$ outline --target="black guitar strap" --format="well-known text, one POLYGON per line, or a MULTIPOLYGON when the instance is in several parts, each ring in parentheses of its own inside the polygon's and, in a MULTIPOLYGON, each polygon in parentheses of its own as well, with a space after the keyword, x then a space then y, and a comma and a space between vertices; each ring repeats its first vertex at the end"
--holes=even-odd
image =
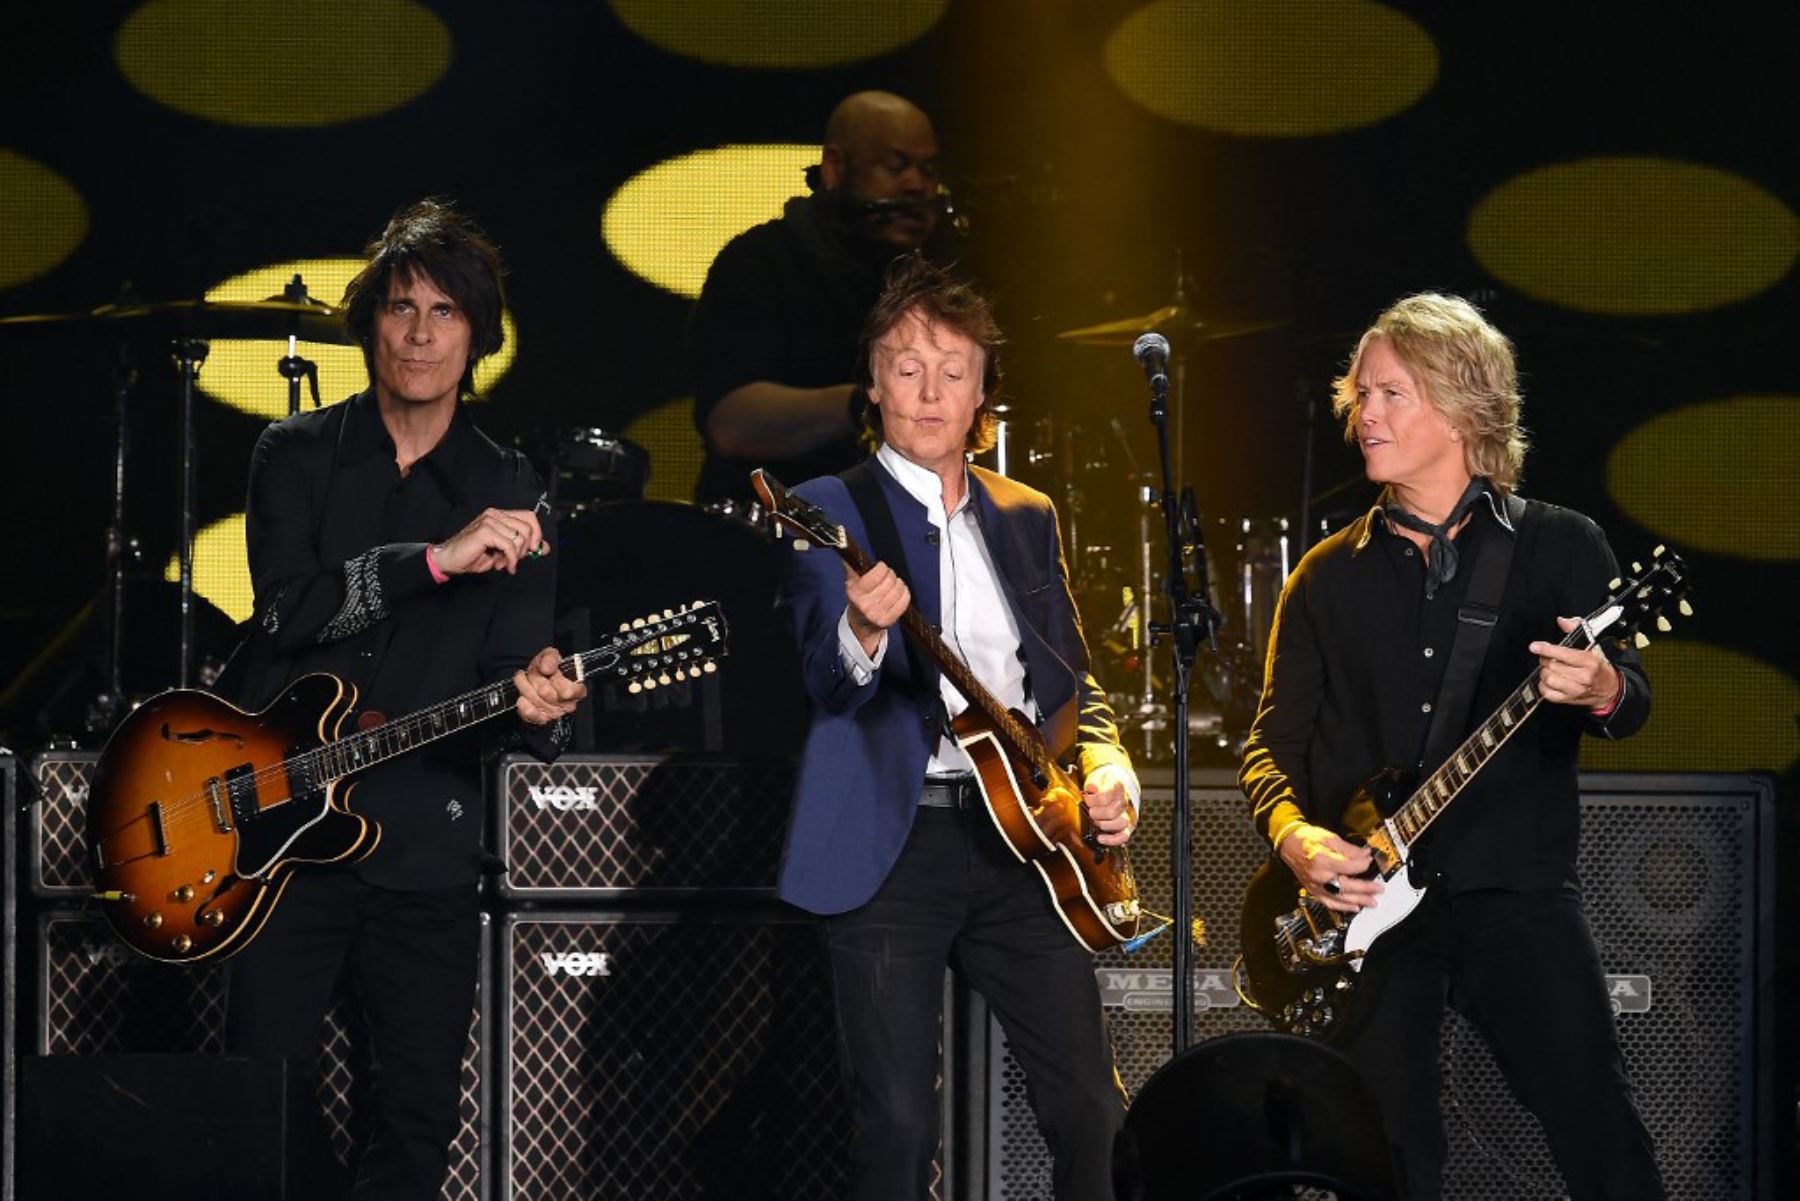
POLYGON ((1478 678, 1496 625, 1505 586, 1525 510, 1524 499, 1509 494, 1504 503, 1513 532, 1498 531, 1483 540, 1471 569, 1470 584, 1464 605, 1458 610, 1458 624, 1420 760, 1420 770, 1433 769, 1447 758, 1466 734, 1478 678))
MULTIPOLYGON (((909 572, 907 559, 890 504, 877 473, 885 470, 872 457, 840 474, 866 528, 870 545, 866 548, 876 561, 886 563, 911 590, 913 585, 909 572)), ((888 653, 893 654, 898 649, 906 658, 911 679, 930 680, 935 691, 937 676, 935 665, 922 662, 923 656, 915 652, 897 624, 891 632, 888 653)))

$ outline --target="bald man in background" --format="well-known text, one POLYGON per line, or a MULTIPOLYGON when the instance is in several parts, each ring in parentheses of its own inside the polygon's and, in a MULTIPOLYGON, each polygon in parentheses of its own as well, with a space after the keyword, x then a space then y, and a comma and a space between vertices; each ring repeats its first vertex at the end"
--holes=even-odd
POLYGON ((790 198, 781 217, 746 230, 721 249, 709 272, 689 326, 689 354, 696 394, 695 421, 707 448, 695 499, 704 502, 753 499, 748 472, 761 465, 787 484, 841 471, 866 457, 859 438, 865 398, 854 382, 854 358, 865 317, 882 290, 887 267, 900 253, 939 249, 938 145, 931 121, 915 104, 892 93, 867 90, 844 99, 830 115, 818 164, 806 172, 811 194, 790 198))

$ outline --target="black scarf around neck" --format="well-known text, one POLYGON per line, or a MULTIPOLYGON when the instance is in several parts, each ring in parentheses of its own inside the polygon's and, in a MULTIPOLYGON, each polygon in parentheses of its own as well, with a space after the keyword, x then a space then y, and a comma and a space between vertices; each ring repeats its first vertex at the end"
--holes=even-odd
POLYGON ((1383 512, 1390 521, 1411 530, 1431 536, 1426 565, 1426 596, 1432 596, 1439 585, 1454 579, 1458 566, 1458 550, 1448 535, 1488 490, 1488 481, 1482 477, 1474 477, 1450 513, 1441 523, 1433 524, 1411 513, 1395 500, 1383 504, 1383 512))

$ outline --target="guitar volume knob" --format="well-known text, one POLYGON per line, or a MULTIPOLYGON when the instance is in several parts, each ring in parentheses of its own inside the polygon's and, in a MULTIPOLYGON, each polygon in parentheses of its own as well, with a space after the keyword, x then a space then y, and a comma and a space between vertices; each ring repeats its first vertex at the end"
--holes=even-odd
POLYGON ((202 914, 200 919, 203 924, 211 928, 217 928, 221 926, 224 918, 222 911, 211 909, 202 914))
POLYGON ((159 928, 164 923, 163 915, 159 912, 152 912, 144 915, 143 922, 146 927, 153 930, 159 928))
POLYGON ((192 946, 192 941, 190 937, 186 935, 178 935, 173 939, 172 944, 173 948, 176 952, 185 954, 192 946))

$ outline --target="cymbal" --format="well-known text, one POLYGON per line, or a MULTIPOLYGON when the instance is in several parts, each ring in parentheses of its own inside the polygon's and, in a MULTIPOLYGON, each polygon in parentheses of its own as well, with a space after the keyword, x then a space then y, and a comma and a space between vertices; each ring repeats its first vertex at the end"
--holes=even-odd
POLYGON ((1282 326, 1286 321, 1273 318, 1229 321, 1206 316, 1185 305, 1166 305, 1148 314, 1060 332, 1058 338, 1084 345, 1130 348, 1143 333, 1160 332, 1175 342, 1189 345, 1250 335, 1282 326))
POLYGON ((125 331, 152 337, 283 339, 292 335, 304 341, 353 346, 354 341, 343 323, 343 310, 317 301, 297 302, 278 297, 256 301, 230 301, 184 300, 122 306, 105 305, 85 313, 23 315, 0 318, 0 334, 72 329, 99 332, 125 331))

